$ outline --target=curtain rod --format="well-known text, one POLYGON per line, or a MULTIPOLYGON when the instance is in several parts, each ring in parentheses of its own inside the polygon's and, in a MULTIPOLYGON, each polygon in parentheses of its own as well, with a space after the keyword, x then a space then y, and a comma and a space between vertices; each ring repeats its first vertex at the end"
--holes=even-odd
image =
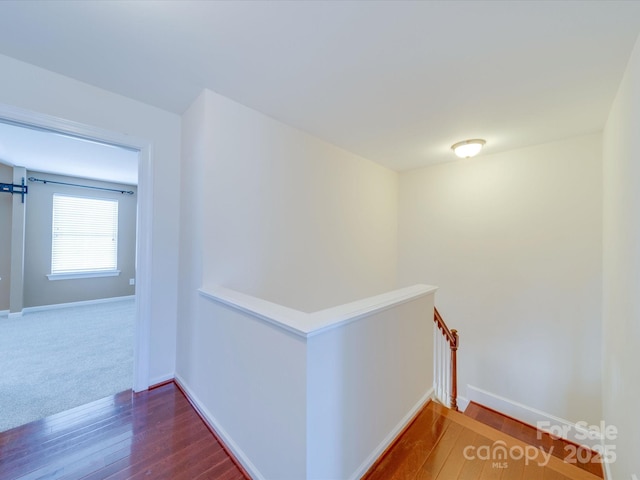
POLYGON ((106 191, 116 192, 123 194, 133 195, 135 193, 132 191, 130 191, 115 189, 86 185, 69 183, 62 182, 43 179, 39 179, 34 177, 29 177, 28 180, 32 182, 41 182, 45 184, 49 183, 84 188, 106 191))

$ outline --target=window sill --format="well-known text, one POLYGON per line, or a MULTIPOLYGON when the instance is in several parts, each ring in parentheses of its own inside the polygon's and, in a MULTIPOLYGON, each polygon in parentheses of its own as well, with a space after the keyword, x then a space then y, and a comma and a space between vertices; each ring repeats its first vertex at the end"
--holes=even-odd
POLYGON ((70 273, 50 274, 46 275, 49 280, 52 281, 60 280, 77 279, 104 277, 119 276, 120 274, 120 270, 116 270, 112 271, 100 271, 84 272, 70 273))

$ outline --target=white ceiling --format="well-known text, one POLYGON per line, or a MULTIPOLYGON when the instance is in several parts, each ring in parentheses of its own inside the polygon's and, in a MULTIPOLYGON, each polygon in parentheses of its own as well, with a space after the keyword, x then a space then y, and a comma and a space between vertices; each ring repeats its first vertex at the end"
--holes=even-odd
POLYGON ((137 185, 138 152, 123 148, 55 133, 0 122, 0 162, 12 166, 20 166, 34 171, 58 174, 130 185, 137 185))
POLYGON ((592 1, 414 1, 301 1, 295 2, 229 1, 0 1, 0 52, 179 114, 186 109, 202 89, 206 87, 339 146, 400 171, 454 158, 448 147, 459 140, 478 137, 487 139, 486 152, 493 153, 527 145, 541 143, 601 130, 640 28, 640 2, 592 1))

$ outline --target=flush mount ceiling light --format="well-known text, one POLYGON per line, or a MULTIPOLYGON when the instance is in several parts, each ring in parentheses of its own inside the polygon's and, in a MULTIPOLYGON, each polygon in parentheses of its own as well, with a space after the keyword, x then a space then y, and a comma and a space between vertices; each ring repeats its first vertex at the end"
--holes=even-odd
POLYGON ((458 157, 463 158, 469 158, 474 156, 478 154, 484 145, 485 145, 486 141, 482 139, 470 139, 472 140, 467 140, 456 143, 451 148, 458 157))

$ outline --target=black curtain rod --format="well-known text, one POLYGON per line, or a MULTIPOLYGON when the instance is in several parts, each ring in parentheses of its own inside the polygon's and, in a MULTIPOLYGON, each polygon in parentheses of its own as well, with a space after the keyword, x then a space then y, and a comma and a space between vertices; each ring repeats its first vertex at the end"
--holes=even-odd
POLYGON ((68 183, 62 182, 43 179, 39 179, 34 177, 29 177, 28 180, 32 182, 41 182, 45 184, 49 183, 76 187, 92 189, 98 190, 115 192, 123 194, 133 195, 134 193, 133 191, 129 191, 116 189, 114 189, 78 184, 68 183))

